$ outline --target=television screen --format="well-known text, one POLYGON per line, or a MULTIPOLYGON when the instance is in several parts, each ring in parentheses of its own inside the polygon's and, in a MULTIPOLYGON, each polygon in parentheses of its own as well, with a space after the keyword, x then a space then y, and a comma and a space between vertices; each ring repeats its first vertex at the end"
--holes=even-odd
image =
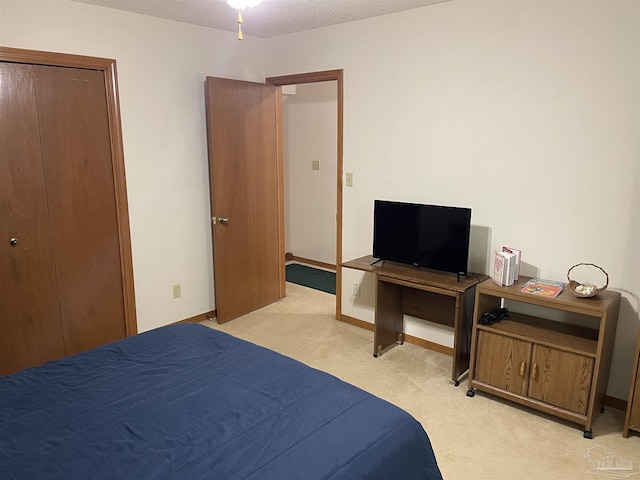
POLYGON ((387 260, 443 271, 467 275, 468 262, 471 210, 467 208, 374 200, 374 223, 373 256, 380 260, 387 260))

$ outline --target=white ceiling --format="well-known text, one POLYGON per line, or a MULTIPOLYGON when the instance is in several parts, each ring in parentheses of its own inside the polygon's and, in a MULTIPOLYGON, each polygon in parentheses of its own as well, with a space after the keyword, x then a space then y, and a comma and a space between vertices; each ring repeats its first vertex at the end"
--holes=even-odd
MULTIPOLYGON (((244 9, 242 31, 246 35, 264 38, 353 21, 423 7, 451 0, 264 0, 262 4, 252 8, 244 9)), ((72 0, 77 2, 101 6, 233 32, 237 31, 237 12, 226 4, 225 0, 72 0)))

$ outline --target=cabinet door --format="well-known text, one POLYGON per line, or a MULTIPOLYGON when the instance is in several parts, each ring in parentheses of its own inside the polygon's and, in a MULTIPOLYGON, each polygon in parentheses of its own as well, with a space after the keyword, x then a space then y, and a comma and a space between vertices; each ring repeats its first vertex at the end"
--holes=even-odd
POLYGON ((587 411, 592 380, 594 363, 593 358, 534 344, 533 351, 529 390, 529 397, 584 415, 587 411))
POLYGON ((529 370, 528 365, 531 354, 531 343, 482 330, 478 330, 478 336, 474 379, 509 392, 526 396, 527 390, 527 382, 529 370))

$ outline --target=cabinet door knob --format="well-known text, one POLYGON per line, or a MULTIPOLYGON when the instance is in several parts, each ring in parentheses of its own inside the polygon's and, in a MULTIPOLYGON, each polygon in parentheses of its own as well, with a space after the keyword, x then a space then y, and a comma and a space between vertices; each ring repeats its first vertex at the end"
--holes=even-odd
POLYGON ((14 237, 13 236, 10 240, 10 244, 13 248, 14 247, 18 244, 18 239, 14 237))
POLYGON ((522 360, 520 367, 520 374, 523 378, 524 376, 526 367, 526 363, 523 361, 522 360))

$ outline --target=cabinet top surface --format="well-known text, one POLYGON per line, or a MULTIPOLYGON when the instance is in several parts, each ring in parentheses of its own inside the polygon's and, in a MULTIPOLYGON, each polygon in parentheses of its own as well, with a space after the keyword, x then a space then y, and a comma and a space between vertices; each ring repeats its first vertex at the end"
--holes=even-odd
POLYGON ((381 277, 393 278, 403 280, 414 283, 437 286, 445 289, 463 292, 488 277, 485 275, 477 275, 473 277, 462 277, 458 280, 456 275, 422 268, 415 268, 411 266, 389 261, 382 262, 375 265, 370 265, 378 259, 370 255, 343 263, 342 266, 376 274, 381 277))
POLYGON ((617 292, 606 290, 597 294, 596 296, 588 298, 581 298, 577 297, 571 292, 567 285, 557 297, 553 298, 549 298, 542 296, 528 293, 524 293, 520 291, 522 287, 532 277, 523 277, 522 275, 514 285, 507 287, 497 285, 491 278, 478 285, 478 290, 479 294, 487 294, 524 302, 559 308, 566 307, 573 309, 590 310, 597 312, 601 312, 617 302, 620 302, 621 294, 617 292))

